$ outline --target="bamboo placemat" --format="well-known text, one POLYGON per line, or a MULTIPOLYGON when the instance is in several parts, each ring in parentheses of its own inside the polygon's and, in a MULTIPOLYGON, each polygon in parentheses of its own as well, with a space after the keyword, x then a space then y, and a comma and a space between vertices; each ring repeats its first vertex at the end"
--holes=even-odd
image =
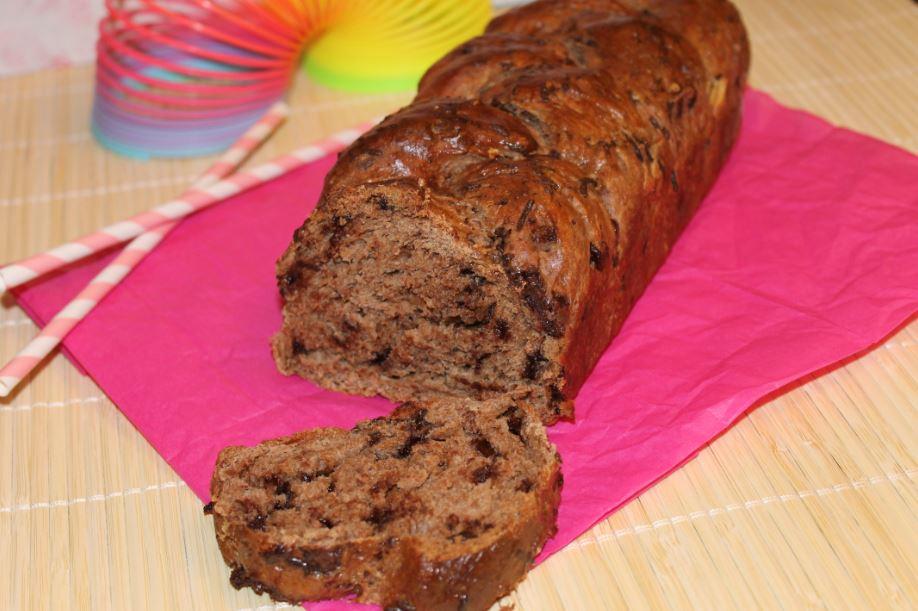
MULTIPOLYGON (((510 599, 520 609, 833 607, 837 608, 913 608, 918 602, 918 460, 918 322, 912 322, 880 346, 761 405, 691 461, 535 570, 510 599)), ((271 609, 268 598, 233 590, 198 500, 90 380, 57 355, 18 394, 0 404, 0 608, 159 609, 271 609)), ((209 160, 134 162, 101 151, 87 130, 92 91, 92 68, 78 67, 0 80, 0 262, 19 258, 166 200, 186 186, 209 160)), ((918 6, 908 0, 738 0, 754 44, 752 83, 785 102, 911 150, 918 150, 918 6)), ((262 159, 402 105, 410 96, 355 97, 323 90, 302 79, 293 94, 293 116, 257 157, 262 159)), ((13 355, 37 329, 7 297, 0 307, 0 361, 13 355)))

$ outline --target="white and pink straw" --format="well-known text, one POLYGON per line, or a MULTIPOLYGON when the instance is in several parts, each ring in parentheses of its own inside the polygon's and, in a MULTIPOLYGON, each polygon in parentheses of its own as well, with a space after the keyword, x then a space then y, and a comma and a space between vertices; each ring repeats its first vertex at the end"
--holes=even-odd
POLYGON ((148 230, 170 221, 174 221, 276 177, 297 167, 316 160, 330 153, 339 151, 347 146, 373 123, 366 123, 355 129, 345 130, 325 139, 287 154, 249 170, 238 172, 227 178, 203 187, 193 187, 180 197, 123 221, 104 227, 100 230, 54 248, 0 268, 0 293, 68 264, 133 238, 148 230))
POLYGON ((26 347, 0 370, 0 397, 8 396, 34 368, 57 347, 67 334, 143 259, 184 216, 212 205, 300 166, 343 149, 371 126, 372 122, 344 131, 249 170, 224 178, 257 148, 287 116, 287 106, 281 103, 274 106, 179 198, 145 212, 53 249, 0 268, 0 293, 68 264, 130 239, 129 245, 50 321, 26 347))

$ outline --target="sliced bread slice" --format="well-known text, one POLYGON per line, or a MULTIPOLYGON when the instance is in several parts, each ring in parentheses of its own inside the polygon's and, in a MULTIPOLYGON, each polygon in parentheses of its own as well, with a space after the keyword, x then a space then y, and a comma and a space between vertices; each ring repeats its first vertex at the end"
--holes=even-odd
POLYGON ((485 401, 453 400, 401 405, 391 416, 358 423, 353 429, 316 429, 249 447, 231 447, 221 451, 212 483, 212 510, 219 545, 236 588, 247 586, 286 602, 345 597, 398 609, 483 609, 508 592, 522 579, 542 545, 553 534, 562 481, 560 460, 534 410, 506 399, 485 401))

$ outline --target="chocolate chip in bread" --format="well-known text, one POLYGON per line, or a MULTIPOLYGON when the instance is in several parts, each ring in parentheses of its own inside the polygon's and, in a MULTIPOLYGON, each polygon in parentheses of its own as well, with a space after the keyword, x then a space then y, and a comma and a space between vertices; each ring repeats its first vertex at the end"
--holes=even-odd
POLYGON ((231 583, 290 602, 352 596, 360 601, 406 609, 483 609, 508 592, 522 579, 545 540, 553 534, 561 484, 560 461, 537 416, 527 405, 503 399, 482 403, 462 400, 403 405, 388 417, 362 422, 350 430, 316 429, 249 447, 231 447, 221 451, 212 483, 212 512, 220 548, 231 571, 231 583))
POLYGON ((284 306, 284 324, 272 344, 279 369, 336 390, 406 401, 451 396, 484 399, 512 394, 527 396, 546 424, 572 415, 572 400, 716 178, 737 135, 749 54, 745 32, 734 7, 726 0, 543 0, 509 12, 494 20, 485 34, 455 49, 427 72, 413 103, 388 118, 348 148, 330 172, 320 202, 278 262, 277 275, 284 306))

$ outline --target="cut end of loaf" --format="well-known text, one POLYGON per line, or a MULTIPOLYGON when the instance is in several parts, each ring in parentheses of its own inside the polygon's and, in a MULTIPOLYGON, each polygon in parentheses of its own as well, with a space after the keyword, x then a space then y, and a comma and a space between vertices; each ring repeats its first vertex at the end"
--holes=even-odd
POLYGON ((221 551, 233 571, 233 586, 250 586, 277 599, 295 602, 352 595, 362 602, 423 608, 483 608, 510 591, 526 572, 545 540, 553 534, 561 481, 559 460, 536 416, 526 406, 505 400, 480 403, 465 401, 403 406, 390 416, 360 423, 351 430, 319 429, 250 447, 226 448, 220 455, 212 485, 212 510, 221 551))
POLYGON ((526 398, 536 406, 544 423, 570 415, 570 401, 563 396, 563 370, 555 359, 556 342, 541 331, 531 308, 527 308, 508 278, 493 244, 457 234, 457 223, 448 228, 442 219, 463 215, 462 207, 452 202, 431 200, 424 188, 399 182, 356 187, 330 196, 299 231, 278 265, 278 280, 284 301, 284 326, 273 342, 274 354, 281 372, 300 375, 324 387, 356 394, 381 395, 397 401, 430 400, 444 396, 485 399, 508 395, 526 398))

